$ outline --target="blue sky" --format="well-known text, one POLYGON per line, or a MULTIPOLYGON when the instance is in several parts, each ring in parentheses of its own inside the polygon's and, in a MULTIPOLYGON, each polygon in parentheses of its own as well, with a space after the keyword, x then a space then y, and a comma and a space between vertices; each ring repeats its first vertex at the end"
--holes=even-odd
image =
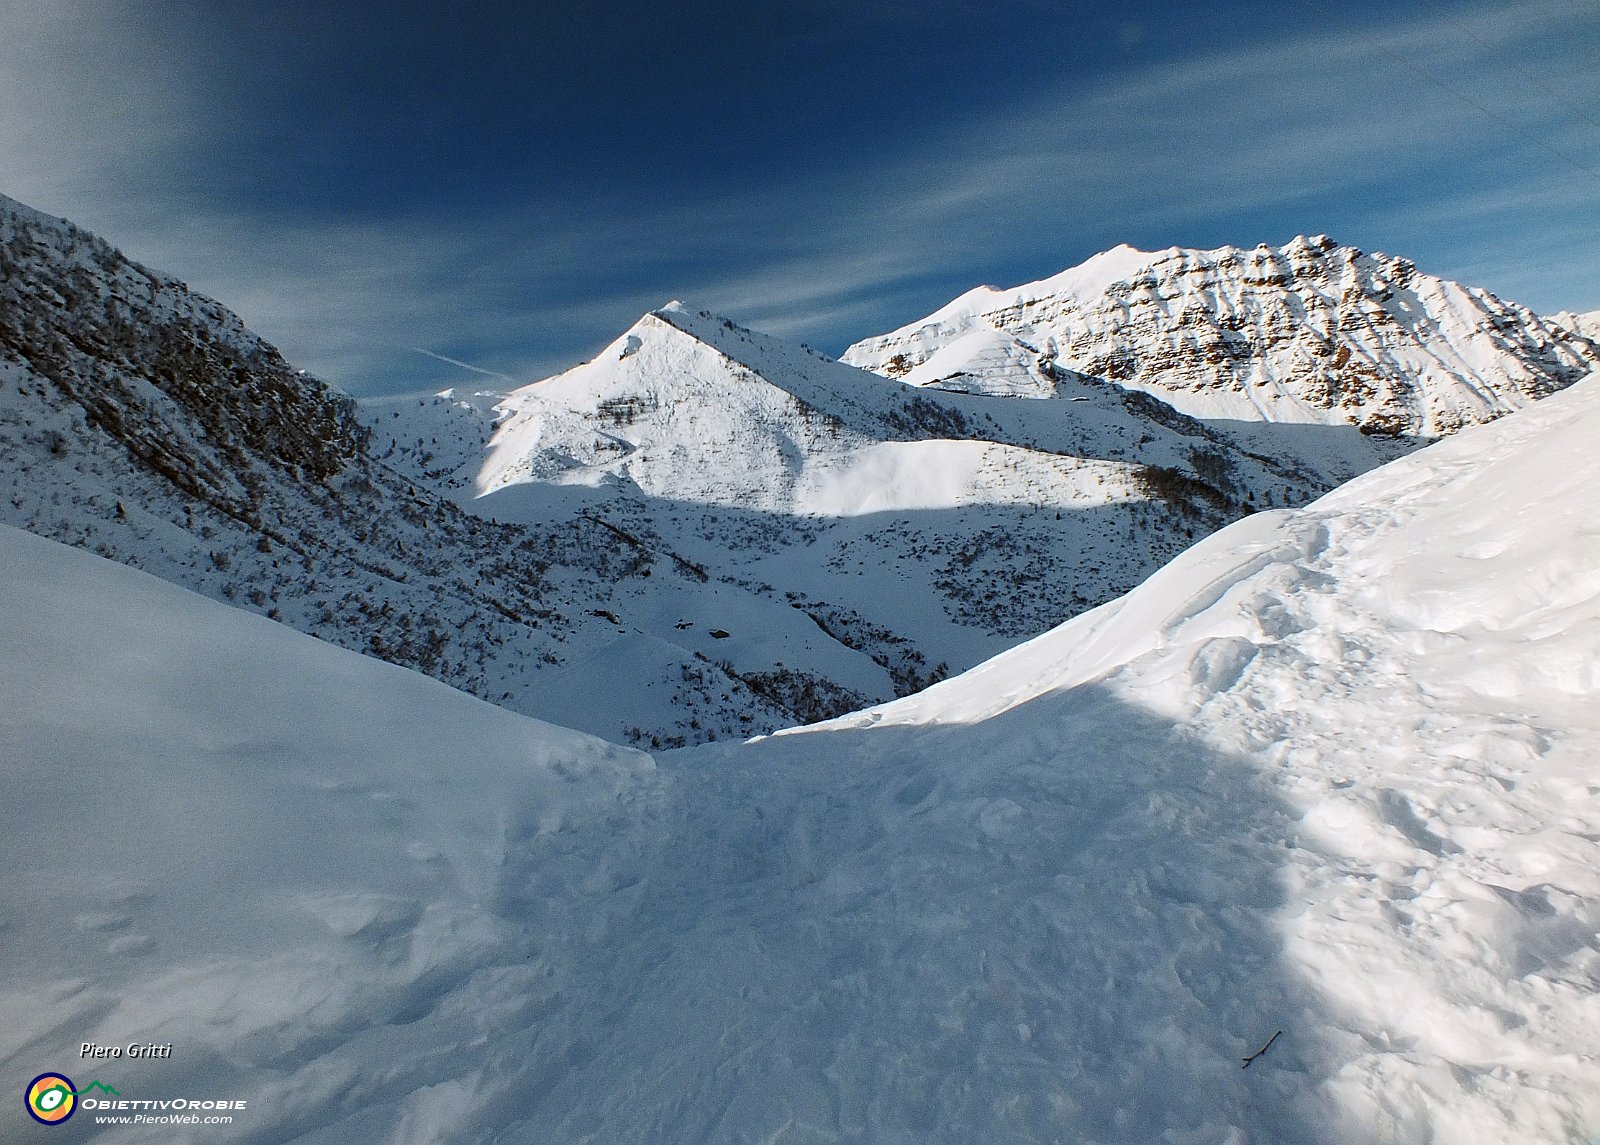
POLYGON ((979 282, 1007 285, 1049 275, 1121 241, 1142 247, 1280 244, 1301 232, 1412 257, 1422 269, 1483 286, 1542 311, 1600 308, 1600 15, 1594 0, 1075 4, 1039 0, 740 3, 340 3, 333 0, 7 0, 0 8, 0 191, 94 229, 133 255, 222 300, 300 364, 359 394, 472 384, 479 376, 418 349, 523 383, 586 359, 645 311, 677 297, 830 352, 918 317, 979 282))

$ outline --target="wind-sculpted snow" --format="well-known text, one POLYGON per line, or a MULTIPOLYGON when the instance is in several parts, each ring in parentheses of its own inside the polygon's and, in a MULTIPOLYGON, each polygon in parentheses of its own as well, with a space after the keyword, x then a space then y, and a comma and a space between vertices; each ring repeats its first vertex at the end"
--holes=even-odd
MULTIPOLYGON (((496 1025, 526 1023, 552 1001, 565 927, 528 900, 559 899, 600 874, 551 861, 530 870, 532 855, 560 853, 575 834, 602 834, 660 795, 648 756, 498 709, 424 677, 329 645, 91 555, 0 525, 0 736, 6 747, 5 797, 0 800, 0 929, 0 1065, 7 1075, 59 1068, 84 1084, 97 1075, 127 1099, 240 1097, 249 1103, 230 1129, 192 1132, 252 1141, 287 1141, 350 1117, 353 1140, 372 1139, 369 1110, 430 1105, 428 1087, 456 1076, 496 1025), (172 1044, 171 1059, 83 1062, 81 1042, 172 1044)), ((35 1131, 18 1101, 0 1108, 0 1137, 19 1142, 35 1131)), ((185 1131, 172 1126, 103 1130, 127 1140, 183 1141, 185 1131)), ((73 1124, 88 1129, 94 1114, 80 1109, 73 1124)))
POLYGON ((1600 1131, 1600 526, 1594 506, 1600 378, 1388 466, 1303 509, 1259 514, 1210 537, 1131 593, 919 696, 761 741, 642 756, 531 722, 51 543, 1 529, 0 717, 19 761, 0 812, 5 991, 0 1057, 12 1073, 70 1065, 81 1041, 175 1041, 175 1057, 105 1074, 124 1094, 220 1087, 251 1102, 235 1129, 255 1141, 1011 1141, 1499 1145, 1591 1141, 1600 1131))

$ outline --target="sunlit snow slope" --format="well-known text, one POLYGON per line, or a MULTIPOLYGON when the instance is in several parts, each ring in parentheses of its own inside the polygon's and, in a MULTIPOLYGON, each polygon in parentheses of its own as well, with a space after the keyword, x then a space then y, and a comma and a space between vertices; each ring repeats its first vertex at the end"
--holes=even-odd
MULTIPOLYGON (((1184 554, 1133 593, 914 698, 808 730, 910 735, 928 747, 952 736, 988 769, 1024 757, 1033 768, 1087 768, 1097 778, 1054 781, 1097 809, 1120 805, 1108 824, 1058 840, 1070 854, 1057 876, 1076 886, 1131 828, 1140 846, 1122 850, 1131 919, 1164 918, 1182 937, 1147 969, 1172 974, 1178 1000, 1201 999, 1224 1044, 1213 991, 1277 1015, 1262 1022, 1286 1031, 1274 1087, 1308 1118, 1305 1140, 1591 1142, 1600 1126, 1600 505, 1592 493, 1599 479, 1600 377, 1535 407, 1392 464, 1297 512, 1264 514, 1233 526, 1184 554), (1131 733, 1095 735, 1095 705, 1127 713, 1131 733), (1241 962, 1241 922, 1267 945, 1271 958, 1241 962), (1019 751, 996 739, 997 727, 1032 741, 1019 751), (1245 965, 1259 992, 1229 979, 1245 965), (1172 729, 1165 745, 1147 729, 1172 729)), ((1011 805, 975 802, 970 812, 1035 832, 1050 806, 1013 796, 1011 805)), ((1259 1093, 1235 1090, 1234 1126, 1262 1107, 1259 1093)), ((1038 953, 1017 956, 1022 978, 1039 973, 1038 953)), ((1170 999, 1152 1002, 1152 1024, 1170 1021, 1170 999)), ((1260 1139, 1298 1139, 1285 1122, 1260 1139)), ((1107 981, 1129 978, 1127 967, 1106 967, 1107 981)))
MULTIPOLYGON (((42 1069, 74 1069, 80 1041, 174 1041, 174 1059, 102 1070, 126 1095, 219 1088, 252 1101, 245 1139, 265 1141, 896 1141, 1587 1143, 1600 1131, 1600 524, 1594 500, 1600 383, 1594 380, 1384 468, 1301 511, 1263 513, 1213 535, 1131 594, 917 697, 788 735, 644 758, 536 724, 46 541, 0 530, 0 720, 15 758, 0 812, 4 986, 0 1065, 19 1087, 42 1069)), ((29 1128, 15 1105, 0 1112, 7 1139, 29 1128)))
MULTIPOLYGON (((365 401, 375 457, 450 495, 471 512, 545 533, 600 521, 653 557, 658 577, 609 594, 603 606, 627 632, 688 647, 805 722, 905 695, 1126 591, 1197 538, 1259 507, 1301 503, 1402 451, 1348 427, 1276 427, 1273 443, 1247 450, 1156 400, 1103 382, 1081 384, 1075 400, 1040 402, 916 389, 676 303, 647 315, 590 361, 504 396, 491 429, 485 416, 492 394, 365 401)), ((696 713, 675 738, 638 737, 653 746, 680 746, 727 733, 696 713)), ((579 662, 561 674, 574 689, 593 689, 591 665, 579 662)), ((773 730, 772 723, 748 718, 749 732, 773 730)), ((539 691, 548 696, 553 673, 540 672, 539 691)), ((529 713, 560 719, 548 705, 529 713)))

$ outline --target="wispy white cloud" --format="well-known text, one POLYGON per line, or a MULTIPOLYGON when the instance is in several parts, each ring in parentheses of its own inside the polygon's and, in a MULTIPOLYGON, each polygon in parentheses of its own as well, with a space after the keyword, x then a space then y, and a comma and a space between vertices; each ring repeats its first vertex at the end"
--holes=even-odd
MULTIPOLYGON (((1381 30, 1347 27, 1291 42, 1254 45, 1149 69, 1027 113, 972 125, 924 169, 926 191, 903 218, 942 217, 954 211, 998 215, 1019 202, 1047 217, 1091 205, 1117 223, 1145 226, 1343 192, 1521 143, 1394 62, 1401 57, 1444 77, 1469 76, 1481 90, 1491 72, 1483 67, 1481 44, 1467 44, 1423 19, 1381 30)), ((1573 14, 1572 4, 1533 4, 1508 23, 1500 7, 1477 13, 1483 43, 1494 37, 1508 54, 1557 35, 1573 14)), ((1554 129, 1539 102, 1500 83, 1497 95, 1506 120, 1526 122, 1528 137, 1549 137, 1554 129)), ((1546 181, 1564 183, 1569 172, 1557 165, 1546 181)), ((1600 82, 1600 68, 1590 68, 1588 84, 1600 82)))
POLYGON ((1547 151, 1600 163, 1600 130, 1571 108, 1600 106, 1600 67, 1572 31, 1592 12, 1582 3, 1542 0, 1519 4, 1513 21, 1502 4, 1452 5, 1448 22, 1416 16, 1377 28, 1329 12, 1314 35, 1205 50, 1093 82, 1067 75, 999 113, 976 113, 818 170, 774 169, 755 191, 708 184, 692 199, 616 196, 606 201, 529 200, 475 208, 364 214, 263 208, 220 186, 185 181, 186 159, 246 127, 204 51, 171 27, 152 31, 153 6, 141 0, 11 0, 0 9, 0 190, 98 230, 132 254, 217 296, 304 366, 356 389, 397 390, 450 382, 444 364, 524 381, 557 370, 601 346, 645 310, 680 296, 757 326, 829 347, 916 317, 981 279, 1044 275, 1119 240, 1145 245, 1281 242, 1303 229, 1432 261, 1424 265, 1545 306, 1600 307, 1595 184, 1547 151), (1496 61, 1533 58, 1560 70, 1565 102, 1496 61), (1489 120, 1426 76, 1466 85, 1503 118, 1489 120), (441 369, 409 348, 429 345, 441 369))
POLYGON ((1520 4, 1513 20, 1501 4, 1458 9, 1450 27, 1419 17, 1378 28, 1331 19, 1318 35, 1207 52, 1090 87, 1066 83, 1036 106, 968 124, 930 146, 888 157, 858 221, 885 248, 916 257, 987 266, 1015 263, 1033 235, 1039 275, 1119 240, 1146 246, 1198 241, 1192 230, 1210 230, 1216 241, 1284 241, 1297 230, 1326 230, 1355 243, 1395 240, 1399 249, 1461 266, 1439 226, 1468 201, 1479 215, 1492 208, 1485 190, 1539 205, 1535 215, 1509 205, 1495 217, 1496 258, 1478 262, 1493 278, 1539 285, 1545 295, 1571 289, 1600 303, 1591 269, 1600 253, 1600 229, 1553 260, 1531 236, 1593 222, 1599 186, 1581 167, 1600 157, 1600 132, 1496 60, 1539 57, 1561 71, 1574 99, 1600 107, 1600 61, 1587 57, 1572 31, 1592 20, 1592 10, 1571 2, 1520 4), (1446 90, 1462 84, 1497 113, 1490 119, 1446 90), (1568 59, 1557 59, 1551 46, 1570 44, 1568 59), (1551 149, 1579 159, 1565 164, 1551 149))
MULTIPOLYGON (((844 188, 793 179, 782 204, 800 247, 724 274, 713 292, 743 317, 777 333, 806 334, 889 313, 886 304, 926 305, 945 300, 911 288, 969 270, 971 286, 998 267, 1028 265, 1040 276, 1119 240, 1149 246, 1202 241, 1283 242, 1302 229, 1433 258, 1442 273, 1470 267, 1506 292, 1515 284, 1546 294, 1590 283, 1596 240, 1573 247, 1530 240, 1530 234, 1571 232, 1600 189, 1529 140, 1581 154, 1596 150, 1597 135, 1492 60, 1521 56, 1561 39, 1584 14, 1569 2, 1523 5, 1512 22, 1500 5, 1458 10, 1449 27, 1418 17, 1380 29, 1332 20, 1317 36, 1202 53, 1093 86, 1065 81, 1047 98, 883 150, 869 171, 844 188), (1495 257, 1464 260, 1439 233, 1464 211, 1479 217, 1495 257), (1473 85, 1476 100, 1493 100, 1501 119, 1487 119, 1428 78, 1473 85), (1439 187, 1441 169, 1478 175, 1439 187)), ((1600 91, 1600 67, 1573 77, 1573 91, 1600 91)))
POLYGON ((148 32, 140 0, 77 0, 9 0, 0 7, 0 165, 7 193, 45 209, 121 218, 117 204, 146 191, 145 181, 158 173, 172 155, 196 143, 199 122, 180 81, 189 62, 148 32))

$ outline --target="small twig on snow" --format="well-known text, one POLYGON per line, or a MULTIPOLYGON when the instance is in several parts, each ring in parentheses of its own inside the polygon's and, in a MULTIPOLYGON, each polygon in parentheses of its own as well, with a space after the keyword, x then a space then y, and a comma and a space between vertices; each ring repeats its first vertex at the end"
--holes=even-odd
POLYGON ((1283 1031, 1279 1030, 1273 1034, 1263 1046, 1254 1053, 1242 1059, 1243 1064, 1241 1068, 1248 1068, 1251 1063, 1256 1059, 1264 1055, 1275 1041, 1276 1041, 1283 1031))

